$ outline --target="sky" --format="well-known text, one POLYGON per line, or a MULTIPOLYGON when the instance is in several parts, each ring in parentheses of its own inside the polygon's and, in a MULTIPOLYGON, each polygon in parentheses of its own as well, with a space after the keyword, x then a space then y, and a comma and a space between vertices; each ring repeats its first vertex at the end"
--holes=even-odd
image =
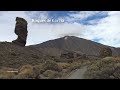
POLYGON ((87 39, 96 42, 106 45, 112 46, 115 47, 120 47, 120 11, 0 11, 0 42, 4 41, 11 42, 17 38, 17 36, 14 32, 15 26, 16 20, 15 22, 16 17, 21 17, 27 20, 28 24, 28 28, 27 45, 39 44, 46 41, 62 37, 67 36, 74 36, 87 39), (50 22, 41 22, 41 20, 49 20, 54 20, 50 22))

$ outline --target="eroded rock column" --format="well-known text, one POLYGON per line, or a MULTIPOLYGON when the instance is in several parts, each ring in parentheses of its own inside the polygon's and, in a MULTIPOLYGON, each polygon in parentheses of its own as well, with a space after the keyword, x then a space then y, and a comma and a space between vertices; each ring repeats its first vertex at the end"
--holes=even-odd
POLYGON ((25 46, 26 45, 27 35, 28 33, 27 28, 27 24, 28 24, 26 20, 22 18, 18 17, 16 17, 16 23, 15 30, 15 34, 18 35, 18 38, 15 40, 11 42, 20 46, 25 46))

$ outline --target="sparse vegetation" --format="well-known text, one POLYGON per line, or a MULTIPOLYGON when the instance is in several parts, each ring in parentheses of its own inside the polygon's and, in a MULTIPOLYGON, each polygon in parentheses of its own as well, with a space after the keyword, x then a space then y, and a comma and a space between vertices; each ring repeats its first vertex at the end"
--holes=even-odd
POLYGON ((120 59, 112 57, 106 57, 102 59, 102 60, 94 62, 93 64, 88 67, 88 69, 85 74, 85 78, 90 79, 120 79, 120 59))
POLYGON ((70 64, 68 63, 58 63, 59 66, 64 69, 68 69, 70 66, 70 64))
POLYGON ((85 73, 85 78, 90 79, 120 79, 120 58, 118 57, 106 57, 100 60, 91 60, 93 61, 85 60, 80 60, 76 61, 76 59, 74 62, 70 63, 62 63, 64 62, 60 63, 61 62, 57 63, 58 62, 48 60, 44 63, 39 63, 38 65, 34 65, 34 66, 27 64, 29 65, 24 65, 18 68, 18 69, 3 67, 4 68, 0 68, 0 79, 54 79, 61 78, 65 76, 71 72, 76 69, 78 69, 84 65, 89 65, 88 69, 85 73), (5 72, 8 70, 18 70, 18 73, 12 72, 5 72))
MULTIPOLYGON (((96 57, 92 58, 94 57, 91 58, 89 57, 86 59, 73 58, 68 60, 67 58, 66 61, 66 62, 60 62, 60 61, 58 62, 53 59, 52 59, 48 57, 45 57, 47 58, 40 63, 38 62, 36 65, 35 62, 33 66, 33 64, 29 64, 28 62, 28 64, 20 65, 20 67, 16 68, 16 67, 14 68, 18 69, 18 73, 16 74, 12 73, 14 74, 8 73, 10 74, 6 73, 4 73, 0 74, 1 76, 1 78, 6 78, 21 79, 37 79, 48 78, 52 79, 64 77, 65 76, 74 70, 79 68, 84 65, 91 65, 95 67, 96 68, 96 66, 95 66, 91 63, 96 63, 101 61, 100 58, 94 58, 96 57), (4 74, 5 74, 7 75, 5 76, 4 74)), ((113 58, 111 57, 108 57, 101 59, 104 60, 104 64, 106 60, 107 63, 113 60, 113 58)), ((37 56, 32 54, 33 55, 32 57, 36 59, 39 57, 35 57, 37 56)), ((11 65, 14 64, 18 63, 17 62, 17 60, 15 63, 15 60, 13 64, 12 62, 11 65)), ((11 56, 13 56, 18 57, 14 55, 14 54, 11 56)), ((1 67, 0 71, 2 69, 1 67)), ((59 57, 58 59, 60 59, 59 57)), ((65 61, 65 59, 63 60, 65 61)), ((26 61, 28 61, 27 59, 26 61)), ((117 66, 116 68, 118 68, 117 66)), ((112 77, 111 75, 110 77, 112 77)), ((4 69, 5 71, 5 68, 4 69)), ((96 75, 97 77, 97 74, 96 75)))
POLYGON ((45 72, 45 70, 42 65, 43 64, 41 64, 33 66, 33 75, 35 78, 36 79, 40 79, 41 78, 40 75, 44 73, 42 72, 45 72))
POLYGON ((71 63, 69 69, 68 67, 68 72, 70 72, 81 67, 81 62, 75 62, 71 63))
MULTIPOLYGON (((117 79, 115 78, 120 78, 120 69, 119 71, 120 65, 120 58, 118 57, 110 57, 112 56, 112 52, 110 48, 109 48, 102 50, 101 50, 100 54, 102 57, 104 59, 101 59, 101 57, 91 56, 86 56, 81 58, 81 56, 77 55, 76 57, 72 58, 61 58, 57 56, 51 56, 43 55, 41 51, 34 49, 31 47, 22 47, 15 45, 11 44, 13 43, 3 42, 5 43, 0 43, 0 51, 3 51, 1 52, 0 53, 0 79, 37 79, 50 78, 54 79, 56 78, 60 78, 68 74, 74 70, 79 68, 85 65, 90 65, 90 66, 85 74, 85 77, 88 78, 95 78, 99 79, 104 78, 104 79, 108 78, 117 79), (18 73, 12 72, 5 72, 8 70, 18 70, 18 73)), ((68 54, 68 56, 73 56, 70 54, 68 54)))
POLYGON ((56 71, 51 70, 47 70, 42 74, 49 79, 54 79, 60 77, 60 73, 56 71))
POLYGON ((112 56, 112 50, 110 48, 106 47, 107 48, 102 48, 100 51, 100 56, 103 57, 107 57, 112 56))
POLYGON ((22 66, 19 70, 19 74, 14 78, 19 79, 27 79, 32 78, 33 74, 33 67, 30 65, 26 65, 22 66))
POLYGON ((59 66, 56 62, 51 60, 47 60, 45 63, 44 65, 43 63, 43 68, 46 70, 54 70, 59 72, 62 71, 62 67, 59 66))
POLYGON ((27 21, 22 18, 18 17, 16 17, 16 21, 17 21, 15 29, 15 33, 18 37, 17 39, 12 41, 13 42, 0 42, 0 79, 54 79, 63 77, 68 74, 77 69, 79 69, 83 66, 85 66, 85 70, 81 68, 81 72, 82 70, 84 71, 82 75, 82 77, 85 71, 85 78, 92 79, 120 79, 120 57, 112 57, 120 55, 120 48, 111 47, 109 46, 103 45, 99 43, 93 42, 89 40, 73 36, 67 36, 61 37, 57 39, 47 41, 40 44, 35 45, 25 46, 28 32, 27 29, 27 21), (89 66, 87 70, 86 72, 86 66, 89 66), (13 72, 16 71, 18 72, 13 72))
POLYGON ((0 70, 0 79, 12 79, 15 75, 19 74, 16 72, 11 72, 9 71, 14 71, 16 70, 12 68, 2 67, 0 70))
POLYGON ((12 79, 16 74, 11 72, 7 72, 3 71, 5 72, 0 72, 0 79, 12 79))

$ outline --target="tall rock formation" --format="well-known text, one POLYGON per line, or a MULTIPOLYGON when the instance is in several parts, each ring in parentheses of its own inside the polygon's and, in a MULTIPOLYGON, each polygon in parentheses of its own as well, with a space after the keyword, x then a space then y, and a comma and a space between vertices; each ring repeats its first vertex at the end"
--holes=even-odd
POLYGON ((16 17, 16 23, 15 30, 15 34, 18 35, 18 38, 15 40, 11 42, 14 43, 20 46, 25 46, 26 44, 27 35, 28 33, 27 28, 27 24, 28 24, 26 20, 22 18, 18 17, 16 17))

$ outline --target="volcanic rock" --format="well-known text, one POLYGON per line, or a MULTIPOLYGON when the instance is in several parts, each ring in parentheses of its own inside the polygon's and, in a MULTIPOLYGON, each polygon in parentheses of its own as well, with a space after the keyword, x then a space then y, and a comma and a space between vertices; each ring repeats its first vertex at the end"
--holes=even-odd
POLYGON ((27 24, 28 24, 26 20, 22 18, 18 17, 16 17, 16 23, 15 30, 15 34, 18 35, 18 38, 15 40, 11 42, 14 43, 20 46, 25 46, 26 45, 27 33, 28 33, 27 28, 27 24))

